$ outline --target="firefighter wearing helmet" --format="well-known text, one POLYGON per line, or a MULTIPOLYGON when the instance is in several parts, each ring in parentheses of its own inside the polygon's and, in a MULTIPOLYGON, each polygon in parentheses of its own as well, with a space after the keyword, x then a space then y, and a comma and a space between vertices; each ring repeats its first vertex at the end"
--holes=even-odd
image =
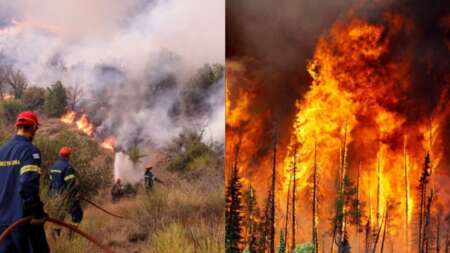
POLYGON ((63 196, 64 199, 68 201, 68 212, 70 213, 73 223, 77 224, 81 222, 83 217, 83 211, 81 207, 80 202, 78 198, 78 192, 77 179, 75 171, 70 163, 70 157, 73 150, 69 147, 62 147, 59 152, 59 159, 55 162, 50 171, 50 188, 49 190, 50 196, 63 196))
POLYGON ((146 190, 152 190, 154 185, 154 182, 163 183, 163 181, 156 177, 152 172, 153 168, 152 166, 149 166, 145 168, 144 179, 144 185, 146 190))
POLYGON ((13 231, 4 241, 0 243, 0 253, 20 252, 35 253, 45 253, 49 252, 49 248, 44 229, 44 225, 47 216, 43 208, 43 204, 40 199, 39 195, 41 168, 41 153, 32 143, 34 137, 38 129, 39 124, 37 115, 29 111, 20 113, 17 117, 15 134, 12 139, 0 147, 0 233, 4 231, 7 227, 22 218, 31 216, 32 220, 29 224, 20 226, 13 231))

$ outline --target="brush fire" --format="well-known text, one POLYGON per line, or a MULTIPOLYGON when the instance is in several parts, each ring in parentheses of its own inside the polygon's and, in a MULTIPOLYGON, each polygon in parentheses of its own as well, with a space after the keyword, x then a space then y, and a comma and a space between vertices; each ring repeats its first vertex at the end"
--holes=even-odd
MULTIPOLYGON (((90 121, 89 116, 86 114, 82 114, 77 120, 77 113, 73 111, 70 111, 61 116, 60 121, 66 124, 75 124, 78 129, 85 134, 89 136, 92 136, 94 132, 94 126, 90 121)), ((111 140, 105 140, 110 144, 111 140)))
POLYGON ((291 253, 298 244, 309 243, 315 252, 397 252, 437 252, 448 247, 449 207, 449 122, 450 116, 448 63, 433 67, 435 54, 425 55, 427 69, 418 69, 417 42, 407 41, 420 36, 420 27, 406 15, 386 11, 378 21, 361 18, 352 10, 350 18, 337 20, 317 41, 306 68, 309 75, 309 88, 296 99, 294 113, 284 113, 274 109, 260 110, 272 102, 262 99, 267 91, 258 88, 266 74, 250 68, 260 68, 259 64, 249 58, 227 61, 227 99, 226 103, 227 127, 227 176, 228 188, 227 225, 239 227, 241 242, 234 245, 239 248, 249 247, 252 252, 274 252, 278 245, 291 253), (425 86, 418 86, 425 76, 429 77, 425 86), (232 220, 233 212, 237 212, 240 219, 232 220), (233 188, 237 188, 242 193, 233 195, 233 188), (231 203, 240 201, 240 207, 231 203))

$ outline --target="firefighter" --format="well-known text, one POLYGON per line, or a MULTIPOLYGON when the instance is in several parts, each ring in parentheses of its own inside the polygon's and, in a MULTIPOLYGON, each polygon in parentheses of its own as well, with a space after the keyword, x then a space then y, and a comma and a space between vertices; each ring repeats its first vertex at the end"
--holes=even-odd
POLYGON ((113 203, 116 202, 122 198, 124 193, 123 191, 123 187, 120 179, 117 179, 115 184, 113 186, 111 190, 112 201, 113 203))
POLYGON ((32 217, 29 224, 17 227, 6 240, 0 243, 0 253, 22 252, 27 253, 45 253, 49 252, 49 248, 43 226, 46 220, 47 215, 44 211, 39 195, 41 168, 41 153, 32 143, 34 137, 38 129, 39 124, 37 115, 29 111, 18 114, 16 121, 16 128, 14 137, 8 142, 0 147, 0 234, 7 227, 24 217, 32 217))
POLYGON ((146 170, 144 176, 145 180, 144 181, 144 185, 146 190, 150 190, 153 188, 154 182, 164 183, 163 182, 163 181, 159 179, 154 175, 152 171, 153 168, 154 167, 150 166, 145 169, 146 170))
POLYGON ((68 208, 68 212, 70 213, 73 223, 78 224, 82 221, 83 215, 83 210, 80 204, 78 197, 79 190, 77 186, 77 179, 75 171, 70 163, 70 156, 73 150, 69 147, 62 147, 59 152, 59 158, 54 164, 50 172, 50 196, 58 196, 62 195, 67 198, 68 208))

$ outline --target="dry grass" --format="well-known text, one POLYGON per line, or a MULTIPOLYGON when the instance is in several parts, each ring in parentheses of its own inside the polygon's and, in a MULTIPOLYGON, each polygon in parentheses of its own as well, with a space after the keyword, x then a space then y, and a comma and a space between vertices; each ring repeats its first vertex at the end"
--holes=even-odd
MULTIPOLYGON (((223 188, 200 183, 195 183, 182 180, 175 186, 160 186, 147 194, 141 193, 134 199, 125 199, 115 204, 109 203, 109 200, 97 199, 104 207, 113 212, 130 218, 132 221, 116 219, 90 207, 86 211, 84 221, 79 228, 98 238, 118 252, 161 253, 211 253, 224 251, 223 244, 223 188)), ((65 233, 56 241, 49 238, 52 250, 56 253, 79 252, 100 252, 96 248, 77 236, 71 238, 65 233)), ((51 230, 48 225, 47 231, 51 230)))

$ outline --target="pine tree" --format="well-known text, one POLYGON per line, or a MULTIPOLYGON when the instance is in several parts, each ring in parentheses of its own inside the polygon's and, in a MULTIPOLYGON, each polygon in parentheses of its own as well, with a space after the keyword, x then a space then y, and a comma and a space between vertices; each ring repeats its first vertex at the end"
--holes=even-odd
POLYGON ((269 195, 270 207, 268 210, 270 212, 268 212, 266 221, 268 221, 267 225, 269 249, 269 253, 275 253, 275 194, 276 172, 277 144, 276 139, 273 148, 273 153, 272 174, 272 184, 271 191, 269 195))
POLYGON ((254 188, 250 185, 249 189, 244 194, 246 214, 246 220, 245 224, 246 228, 246 234, 245 239, 248 245, 249 249, 252 253, 257 251, 257 246, 258 226, 259 210, 257 205, 255 192, 254 188))
POLYGON ((426 202, 427 194, 427 187, 429 180, 429 176, 431 175, 430 156, 428 152, 425 157, 424 164, 421 176, 419 182, 419 186, 418 188, 420 196, 419 198, 420 200, 418 210, 418 216, 419 221, 418 228, 418 253, 424 253, 424 239, 425 233, 424 229, 425 225, 426 202))
POLYGON ((47 90, 47 95, 45 99, 44 109, 46 116, 51 117, 59 117, 65 112, 67 105, 67 93, 65 88, 62 83, 58 81, 49 88, 47 90))
POLYGON ((242 217, 241 215, 243 207, 242 202, 242 194, 241 192, 242 186, 239 175, 237 165, 237 160, 239 149, 237 146, 236 151, 235 161, 233 165, 230 178, 228 184, 226 192, 226 211, 225 215, 226 220, 225 235, 225 253, 241 253, 242 235, 242 230, 241 226, 242 222, 242 217))
POLYGON ((297 147, 295 144, 294 149, 294 154, 292 178, 293 182, 292 197, 292 204, 291 211, 292 221, 292 225, 291 230, 292 228, 291 243, 291 247, 292 251, 293 251, 296 245, 296 196, 296 177, 295 177, 297 169, 296 160, 297 162, 297 147))
POLYGON ((313 189, 312 210, 312 239, 314 246, 314 252, 317 253, 319 249, 318 246, 317 223, 317 187, 318 189, 317 183, 318 185, 317 178, 317 169, 318 171, 317 164, 317 148, 315 143, 314 154, 313 177, 313 189))
POLYGON ((409 181, 408 174, 409 176, 408 165, 408 160, 407 151, 406 146, 407 148, 406 141, 406 137, 405 137, 403 153, 404 153, 404 180, 405 206, 405 234, 405 241, 406 253, 409 253, 409 215, 408 217, 409 211, 409 181))
POLYGON ((268 251, 271 252, 271 247, 273 239, 271 231, 274 226, 273 220, 274 221, 272 213, 273 208, 272 207, 274 195, 273 196, 272 190, 270 190, 267 197, 265 202, 265 206, 263 215, 262 220, 263 221, 261 231, 261 240, 260 245, 264 252, 268 251))
POLYGON ((286 253, 286 243, 283 233, 283 231, 280 231, 280 244, 278 253, 286 253))

